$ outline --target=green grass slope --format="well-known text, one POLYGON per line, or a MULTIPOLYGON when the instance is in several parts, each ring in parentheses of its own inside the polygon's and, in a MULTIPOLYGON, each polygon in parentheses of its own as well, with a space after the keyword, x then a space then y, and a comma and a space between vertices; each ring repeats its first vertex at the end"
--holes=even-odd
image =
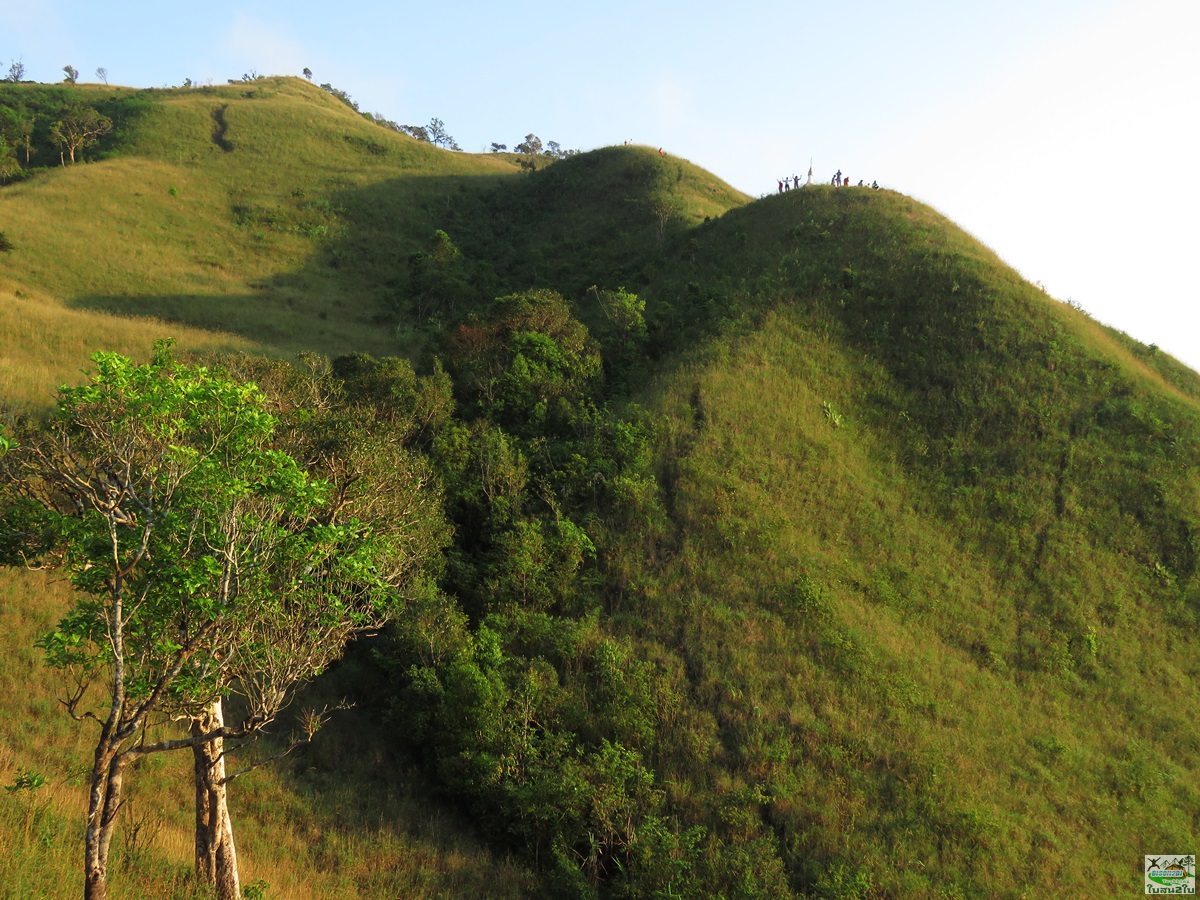
MULTIPOLYGON (((589 287, 630 287, 646 301, 646 357, 608 375, 618 400, 625 384, 659 425, 654 465, 666 523, 631 526, 582 588, 603 611, 597 629, 625 640, 665 687, 644 757, 665 797, 661 814, 692 841, 672 864, 680 880, 660 888, 736 896, 957 897, 1126 896, 1140 891, 1143 853, 1192 853, 1200 824, 1200 747, 1186 714, 1200 699, 1200 399, 1197 374, 1034 289, 974 239, 928 208, 894 192, 810 187, 752 202, 688 163, 642 148, 606 148, 524 174, 508 157, 449 154, 372 125, 324 92, 294 78, 146 95, 106 158, 0 189, 0 221, 17 249, 0 257, 9 328, 0 330, 1 355, 35 372, 22 385, 83 365, 85 352, 186 323, 188 347, 240 346, 263 351, 406 353, 499 294, 541 286, 561 291, 599 335, 605 323, 589 287)), ((366 759, 348 739, 313 748, 297 768, 259 775, 245 789, 246 881, 261 876, 282 896, 515 895, 548 890, 535 874, 491 851, 390 750, 385 730, 366 759)), ((12 851, 0 876, 31 894, 68 894, 86 739, 54 708, 52 680, 29 647, 66 601, 30 575, 5 579, 6 721, 39 724, 0 752, 0 783, 32 769, 52 777, 45 794, 0 796, 0 829, 12 851)), ((124 836, 122 889, 186 897, 186 799, 148 785, 145 807, 166 808, 162 822, 124 836)))
MULTIPOLYGON (((400 263, 431 230, 429 212, 444 204, 450 179, 457 187, 478 186, 521 171, 504 159, 445 152, 371 123, 325 92, 298 79, 282 78, 231 86, 137 92, 88 86, 75 89, 81 102, 100 105, 115 93, 136 105, 137 115, 120 129, 99 161, 53 168, 0 190, 0 220, 14 249, 3 256, 3 290, 10 296, 35 297, 73 309, 143 317, 234 334, 276 353, 316 347, 332 352, 397 350, 387 282, 395 276, 381 263, 400 263), (388 209, 388 229, 377 229, 370 212, 381 205, 388 209), (340 265, 362 257, 371 267, 340 265)), ((36 86, 6 85, 4 95, 18 99, 36 86)))
POLYGON ((741 830, 774 846, 792 887, 822 896, 1041 896, 1068 887, 1089 896, 1122 896, 1140 889, 1141 846, 1191 846, 1197 831, 1199 745, 1179 710, 1196 701, 1197 534, 1200 415, 1186 370, 1170 385, 1140 357, 1153 357, 1022 282, 985 248, 928 209, 896 194, 817 188, 753 203, 696 232, 699 253, 681 252, 680 273, 653 286, 660 311, 709 335, 644 395, 672 424, 662 460, 679 545, 656 565, 641 567, 645 593, 622 604, 629 631, 671 645, 692 677, 693 703, 715 717, 708 760, 672 770, 681 804, 707 792, 714 776, 756 819, 741 830))
MULTIPOLYGON (((661 158, 646 148, 600 151, 525 173, 513 154, 454 154, 374 124, 325 91, 297 78, 268 78, 226 86, 144 91, 96 86, 5 85, 0 100, 34 109, 70 98, 106 111, 119 123, 112 136, 82 155, 79 165, 61 167, 42 125, 32 165, 51 166, 0 190, 0 220, 14 249, 0 257, 0 290, 4 296, 70 310, 109 314, 89 319, 99 333, 111 333, 113 316, 170 324, 185 346, 246 347, 277 353, 316 348, 324 352, 408 353, 416 347, 414 309, 409 300, 410 254, 424 249, 436 228, 446 228, 479 259, 472 271, 473 303, 536 283, 573 289, 640 266, 669 231, 720 213, 748 199, 685 161, 661 158), (224 337, 204 337, 193 330, 220 331, 224 337)), ((84 356, 94 342, 72 330, 66 335, 84 356)), ((433 310, 442 320, 458 306, 433 310)))

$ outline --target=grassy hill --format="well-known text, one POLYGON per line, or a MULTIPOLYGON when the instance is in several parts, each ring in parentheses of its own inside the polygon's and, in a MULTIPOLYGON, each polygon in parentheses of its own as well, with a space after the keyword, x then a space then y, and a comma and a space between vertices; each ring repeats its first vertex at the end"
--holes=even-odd
MULTIPOLYGON (((446 759, 486 760, 472 736, 433 732, 426 746, 406 746, 405 722, 420 682, 358 654, 314 691, 397 690, 398 701, 365 706, 286 766, 238 781, 234 802, 246 882, 269 881, 269 896, 575 895, 905 897, 1125 896, 1140 891, 1143 853, 1195 853, 1200 747, 1186 716, 1199 694, 1200 376, 1027 284, 985 247, 928 208, 894 192, 815 186, 753 202, 696 167, 645 148, 606 148, 524 172, 512 155, 450 154, 375 125, 300 79, 266 79, 228 87, 146 92, 80 87, 93 102, 126 103, 121 128, 93 162, 49 170, 0 190, 0 223, 15 250, 0 255, 0 377, 11 400, 41 402, 98 347, 143 355, 155 335, 173 333, 187 349, 445 356, 463 423, 443 425, 427 452, 444 462, 448 493, 466 510, 471 490, 455 485, 454 455, 493 441, 527 469, 530 489, 511 504, 542 511, 488 531, 491 512, 455 513, 459 531, 495 557, 516 535, 574 520, 596 550, 532 612, 499 605, 507 581, 474 582, 470 541, 452 548, 446 583, 460 668, 430 664, 425 675, 450 697, 470 671, 491 679, 536 712, 538 761, 561 766, 541 781, 527 774, 473 782, 446 759), (529 338, 491 298, 532 288, 556 289, 600 343, 605 383, 587 389, 647 441, 602 479, 631 493, 592 505, 567 470, 620 430, 576 398, 563 432, 538 431, 470 394, 461 334, 529 338), (583 847, 609 819, 599 800, 580 814, 583 844, 547 838, 552 792, 573 779, 614 789, 608 801, 630 819, 573 880, 549 852, 583 847), (623 286, 645 301, 646 335, 633 352, 597 299, 623 286)), ((0 796, 0 832, 10 847, 0 880, 21 895, 71 895, 88 734, 54 708, 54 681, 31 646, 68 604, 67 594, 35 572, 4 576, 5 721, 29 724, 0 748, 0 783, 26 770, 46 774, 48 787, 0 796)), ((114 878, 121 895, 202 896, 188 879, 186 765, 175 759, 139 775, 114 878)), ((562 401, 537 413, 552 427, 562 401)))

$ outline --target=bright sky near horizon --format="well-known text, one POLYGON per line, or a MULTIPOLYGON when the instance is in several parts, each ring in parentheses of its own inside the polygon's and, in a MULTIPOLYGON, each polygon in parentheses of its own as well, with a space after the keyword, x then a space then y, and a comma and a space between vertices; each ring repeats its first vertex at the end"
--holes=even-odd
POLYGON ((1154 343, 1200 371, 1200 277, 1190 269, 1200 260, 1200 181, 1194 172, 1200 141, 1200 1, 1184 0, 845 0, 841 2, 618 0, 593 4, 361 1, 340 8, 301 0, 206 0, 201 4, 0 0, 0 75, 21 59, 28 79, 55 83, 69 64, 88 82, 102 66, 113 84, 156 87, 312 70, 315 82, 342 88, 366 110, 409 125, 440 118, 465 151, 482 152, 494 141, 514 146, 528 133, 582 150, 634 140, 689 159, 753 196, 773 192, 784 175, 806 175, 811 160, 816 180, 828 182, 835 170, 902 191, 930 204, 980 239, 1029 279, 1145 343, 1154 343))

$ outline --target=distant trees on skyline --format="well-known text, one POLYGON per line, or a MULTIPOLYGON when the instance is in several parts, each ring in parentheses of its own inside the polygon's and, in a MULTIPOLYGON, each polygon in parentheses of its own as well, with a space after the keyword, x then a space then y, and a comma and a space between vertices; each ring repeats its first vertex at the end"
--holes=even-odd
MULTIPOLYGON (((366 113, 348 93, 327 82, 318 85, 368 121, 418 140, 452 151, 461 152, 462 148, 441 119, 435 116, 425 125, 402 124, 380 113, 366 113)), ((48 119, 49 137, 62 151, 64 162, 75 161, 76 153, 112 131, 113 123, 104 124, 105 117, 97 113, 95 118, 79 115, 69 121, 48 119)), ((7 181, 20 173, 19 152, 24 147, 25 167, 29 165, 33 152, 31 127, 22 130, 20 123, 4 122, 0 113, 0 179, 7 181)), ((562 159, 577 154, 580 150, 564 150, 560 143, 552 140, 544 143, 536 134, 530 133, 512 149, 520 156, 519 162, 525 169, 535 169, 537 158, 562 159)), ((22 60, 10 60, 7 74, 1 81, 20 83, 26 80, 26 67, 22 60)), ((74 66, 64 65, 62 84, 77 85, 80 73, 74 66)), ((259 81, 264 77, 253 68, 237 79, 229 79, 230 85, 259 81)), ((108 68, 101 66, 95 69, 96 80, 108 86, 108 68)), ((510 152, 508 143, 491 142, 489 148, 491 153, 510 152)), ((202 87, 199 83, 187 77, 180 86, 188 89, 202 87)), ((303 78, 313 81, 313 71, 306 66, 302 71, 303 78)), ((26 125, 33 126, 32 119, 26 125)))

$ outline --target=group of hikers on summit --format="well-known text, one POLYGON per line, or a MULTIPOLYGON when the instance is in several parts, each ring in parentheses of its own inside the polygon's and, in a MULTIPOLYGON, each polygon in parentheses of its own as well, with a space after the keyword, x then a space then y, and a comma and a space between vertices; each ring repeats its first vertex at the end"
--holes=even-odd
MULTIPOLYGON (((800 188, 802 184, 800 177, 796 176, 786 177, 778 181, 778 192, 782 193, 793 188, 800 188)), ((840 168, 830 181, 831 185, 839 187, 847 187, 851 186, 849 178, 843 175, 840 168)), ((876 180, 869 185, 865 185, 861 178, 856 186, 869 188, 876 190, 880 189, 876 180)), ((812 182, 813 171, 811 165, 808 174, 808 183, 812 182)))

